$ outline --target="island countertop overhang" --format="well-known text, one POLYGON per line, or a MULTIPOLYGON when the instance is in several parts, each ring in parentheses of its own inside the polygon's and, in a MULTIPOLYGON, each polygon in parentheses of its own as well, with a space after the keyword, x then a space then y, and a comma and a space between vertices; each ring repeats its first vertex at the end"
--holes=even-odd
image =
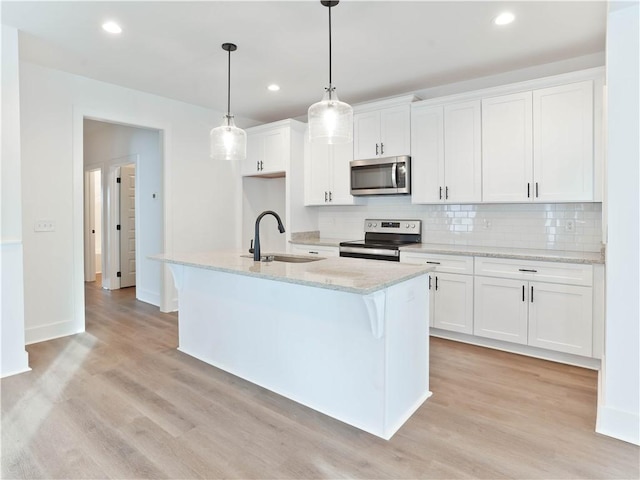
POLYGON ((367 295, 434 270, 434 267, 375 260, 340 257, 328 257, 305 263, 290 263, 277 261, 265 262, 257 262, 250 258, 246 258, 246 253, 241 251, 211 251, 201 252, 161 254, 148 257, 167 264, 182 265, 288 283, 303 285, 352 293, 367 295))

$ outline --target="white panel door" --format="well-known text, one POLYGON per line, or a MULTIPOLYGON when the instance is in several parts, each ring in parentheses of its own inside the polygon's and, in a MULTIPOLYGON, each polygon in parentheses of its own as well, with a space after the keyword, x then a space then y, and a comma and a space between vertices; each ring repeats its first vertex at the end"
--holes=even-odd
POLYGON ((412 157, 411 161, 412 203, 438 203, 443 201, 444 177, 444 116, 442 107, 417 107, 412 109, 411 130, 411 147, 412 157))
POLYGON ((474 335, 527 345, 528 313, 528 283, 516 280, 485 277, 475 277, 474 284, 474 335))
POLYGON ((543 202, 562 201, 589 201, 593 199, 593 81, 587 81, 537 90, 533 92, 534 163, 535 200, 543 202))
POLYGON ((410 130, 411 120, 411 112, 410 105, 404 105, 385 109, 380 112, 380 157, 407 155, 411 154, 410 130))
POLYGON ((445 201, 452 202, 481 202, 481 190, 481 104, 479 100, 451 105, 444 106, 444 141, 445 163, 445 201))
POLYGON ((367 159, 379 156, 380 148, 380 111, 373 112, 354 114, 354 159, 367 159))
POLYGON ((245 175, 249 175, 259 173, 260 169, 260 161, 264 159, 264 143, 263 136, 258 133, 249 133, 247 136, 247 155, 242 165, 242 173, 245 175))
POLYGON ((305 170, 306 179, 305 200, 305 205, 323 205, 328 201, 328 197, 330 169, 330 160, 329 155, 330 146, 321 142, 308 142, 308 157, 305 170))
POLYGON ((532 201, 533 164, 532 159, 533 154, 532 103, 532 92, 524 92, 515 94, 485 99, 482 100, 482 199, 486 202, 511 202, 532 201))
POLYGON ((340 144, 330 145, 330 151, 329 180, 331 197, 330 204, 335 205, 349 205, 354 203, 354 198, 350 192, 351 181, 350 180, 350 162, 353 158, 353 143, 340 144))
POLYGON ((136 282, 136 263, 135 220, 135 164, 120 167, 120 270, 121 274, 120 283, 120 288, 135 286, 136 282))
POLYGON ((529 330, 528 335, 529 345, 584 356, 592 356, 592 325, 593 321, 592 288, 588 287, 554 284, 539 282, 529 282, 529 330))
POLYGON ((435 305, 433 315, 434 319, 433 327, 470 334, 473 334, 473 276, 452 274, 435 273, 432 277, 432 288, 435 288, 435 305))

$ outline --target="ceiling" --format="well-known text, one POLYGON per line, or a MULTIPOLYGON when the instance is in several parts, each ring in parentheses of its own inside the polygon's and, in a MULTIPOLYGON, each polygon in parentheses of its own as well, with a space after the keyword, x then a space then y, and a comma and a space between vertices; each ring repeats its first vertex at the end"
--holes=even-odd
MULTIPOLYGON (((221 111, 227 110, 227 53, 220 48, 223 42, 237 43, 239 49, 231 55, 231 111, 237 116, 264 122, 305 115, 309 104, 319 101, 328 82, 328 10, 316 0, 295 1, 97 2, 1 1, 2 22, 20 29, 20 52, 22 60, 221 111), (123 28, 122 34, 116 37, 101 30, 102 22, 115 19, 123 28), (272 83, 280 84, 281 91, 273 93, 265 88, 272 83)), ((343 1, 332 9, 333 49, 333 81, 341 100, 352 104, 412 92, 437 86, 600 52, 605 50, 606 1, 510 1, 496 2, 474 1, 343 1), (514 24, 497 28, 491 20, 505 9, 517 15, 514 24)))

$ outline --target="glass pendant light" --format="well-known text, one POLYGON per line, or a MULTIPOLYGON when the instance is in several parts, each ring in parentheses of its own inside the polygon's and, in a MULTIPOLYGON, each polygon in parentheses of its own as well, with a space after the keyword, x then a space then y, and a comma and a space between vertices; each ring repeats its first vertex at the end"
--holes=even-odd
POLYGON ((227 112, 223 119, 222 125, 211 130, 210 135, 210 157, 215 160, 240 161, 246 159, 246 132, 235 126, 234 118, 230 111, 230 58, 231 52, 236 50, 237 46, 232 43, 224 43, 221 48, 228 52, 228 99, 227 112))
POLYGON ((321 4, 329 8, 329 85, 325 89, 325 93, 322 100, 310 106, 308 110, 308 117, 309 137, 311 142, 320 142, 330 144, 347 143, 352 141, 353 135, 353 110, 351 106, 339 100, 332 82, 331 55, 331 8, 340 2, 336 0, 322 0, 321 4))

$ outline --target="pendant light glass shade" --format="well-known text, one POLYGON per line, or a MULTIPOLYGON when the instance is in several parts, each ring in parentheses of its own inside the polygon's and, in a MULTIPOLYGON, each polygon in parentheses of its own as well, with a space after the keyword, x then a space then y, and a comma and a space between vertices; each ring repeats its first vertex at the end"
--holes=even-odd
POLYGON ((319 142, 329 144, 350 143, 353 138, 353 110, 351 106, 339 100, 335 92, 335 88, 330 85, 326 90, 322 100, 310 106, 308 110, 308 122, 310 141, 319 142))
POLYGON ((233 115, 225 115, 221 126, 212 129, 210 133, 210 157, 215 160, 238 161, 243 161, 246 157, 246 132, 235 126, 233 115))
POLYGON ((310 106, 308 110, 308 122, 309 138, 311 142, 315 142, 329 144, 347 143, 352 141, 353 137, 353 110, 351 106, 339 100, 332 82, 332 62, 331 23, 331 8, 340 3, 336 0, 321 0, 321 4, 328 7, 329 15, 329 86, 325 89, 325 93, 322 100, 310 106))
POLYGON ((235 126, 234 118, 230 111, 230 54, 237 49, 237 45, 230 43, 224 43, 221 48, 228 52, 228 102, 226 115, 224 115, 222 125, 218 127, 214 128, 210 131, 210 156, 213 160, 242 161, 246 159, 246 149, 247 137, 245 131, 235 126))

